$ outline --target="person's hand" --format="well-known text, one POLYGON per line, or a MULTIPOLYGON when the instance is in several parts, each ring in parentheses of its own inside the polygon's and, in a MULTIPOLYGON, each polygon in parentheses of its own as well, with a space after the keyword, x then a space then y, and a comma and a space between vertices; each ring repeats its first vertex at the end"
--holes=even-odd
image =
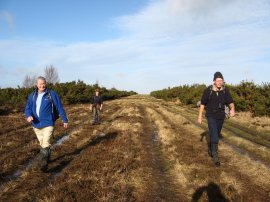
POLYGON ((31 123, 33 121, 33 117, 31 116, 30 115, 27 119, 27 122, 31 123))
POLYGON ((92 111, 92 106, 89 107, 90 111, 92 111))
POLYGON ((232 109, 230 111, 230 117, 234 117, 235 115, 235 111, 236 110, 232 109))
POLYGON ((102 107, 100 107, 100 111, 102 111, 102 107))
POLYGON ((202 117, 200 115, 198 118, 198 123, 201 124, 202 124, 202 117))
POLYGON ((66 128, 68 128, 68 123, 63 123, 64 128, 68 129, 66 128))

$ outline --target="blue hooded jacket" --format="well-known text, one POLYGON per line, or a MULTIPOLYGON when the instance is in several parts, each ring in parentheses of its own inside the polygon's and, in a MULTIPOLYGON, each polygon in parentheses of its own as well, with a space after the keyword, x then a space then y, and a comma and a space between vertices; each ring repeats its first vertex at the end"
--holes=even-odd
POLYGON ((33 92, 28 96, 28 100, 25 109, 25 114, 26 118, 30 116, 34 117, 33 118, 32 125, 36 128, 42 128, 50 126, 54 126, 54 121, 55 123, 52 106, 52 102, 53 100, 53 104, 59 113, 64 123, 68 123, 68 120, 59 97, 53 90, 48 90, 46 87, 45 93, 42 98, 39 114, 39 118, 36 112, 36 102, 38 94, 37 90, 33 92), (51 99, 50 97, 51 94, 51 99))

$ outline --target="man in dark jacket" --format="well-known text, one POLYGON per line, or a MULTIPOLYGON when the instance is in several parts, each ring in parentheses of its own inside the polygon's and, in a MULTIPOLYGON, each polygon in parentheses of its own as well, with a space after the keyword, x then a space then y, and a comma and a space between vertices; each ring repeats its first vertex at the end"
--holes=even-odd
POLYGON ((95 94, 96 95, 92 96, 91 100, 90 109, 92 111, 93 115, 93 125, 101 123, 100 122, 100 114, 103 107, 103 100, 101 95, 100 97, 99 90, 100 89, 96 89, 95 92, 95 94))
POLYGON ((37 80, 37 89, 28 96, 28 100, 25 109, 25 115, 28 122, 32 123, 34 131, 40 144, 41 148, 40 152, 42 157, 41 168, 43 171, 47 171, 48 163, 50 156, 51 152, 50 147, 50 139, 52 136, 54 129, 55 122, 59 115, 59 113, 63 121, 63 126, 68 129, 68 120, 59 97, 55 92, 46 88, 46 79, 40 76, 37 80))
POLYGON ((232 118, 235 114, 235 109, 232 97, 228 89, 224 87, 224 83, 223 76, 219 71, 214 74, 213 85, 209 87, 205 90, 201 99, 201 103, 199 111, 198 122, 200 124, 202 124, 202 116, 205 106, 206 108, 206 116, 208 123, 209 132, 210 140, 208 144, 208 152, 211 157, 213 157, 213 160, 216 166, 220 166, 220 163, 218 155, 218 145, 220 133, 222 128, 225 117, 225 105, 229 105, 230 110, 229 114, 232 118))

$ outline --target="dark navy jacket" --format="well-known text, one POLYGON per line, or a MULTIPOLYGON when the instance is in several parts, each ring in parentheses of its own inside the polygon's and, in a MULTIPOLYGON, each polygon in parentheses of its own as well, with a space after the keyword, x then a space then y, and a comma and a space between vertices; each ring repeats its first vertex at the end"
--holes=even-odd
POLYGON ((233 99, 228 88, 222 87, 223 88, 219 91, 214 91, 213 87, 211 86, 206 89, 205 90, 201 99, 201 104, 206 106, 206 117, 212 117, 216 119, 224 119, 225 117, 225 105, 229 105, 229 104, 233 103, 233 99), (211 92, 212 89, 212 94, 211 92))
POLYGON ((52 107, 52 103, 48 92, 50 92, 51 97, 54 105, 55 105, 55 107, 59 113, 64 123, 68 123, 68 120, 59 97, 54 91, 46 89, 44 94, 42 98, 39 114, 39 118, 36 112, 36 102, 38 94, 37 90, 33 92, 28 96, 28 100, 25 109, 25 114, 26 118, 30 116, 34 117, 33 118, 32 125, 36 128, 43 128, 49 126, 54 126, 54 120, 52 107))
POLYGON ((99 105, 103 104, 103 99, 101 95, 98 96, 94 95, 93 94, 91 101, 90 101, 92 105, 96 106, 98 103, 99 105))

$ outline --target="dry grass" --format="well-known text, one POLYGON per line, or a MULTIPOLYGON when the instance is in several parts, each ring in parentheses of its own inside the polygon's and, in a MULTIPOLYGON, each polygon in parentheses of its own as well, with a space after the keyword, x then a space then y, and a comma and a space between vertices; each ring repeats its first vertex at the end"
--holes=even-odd
POLYGON ((248 112, 240 112, 236 114, 238 115, 234 117, 231 119, 242 124, 248 127, 252 127, 260 131, 265 131, 265 130, 269 131, 269 135, 270 133, 270 118, 266 116, 260 117, 254 117, 253 118, 252 113, 248 112))
MULTIPOLYGON (((2 143, 0 148, 1 150, 0 160, 1 162, 0 166, 1 174, 4 177, 11 174, 20 167, 17 165, 23 165, 29 161, 32 157, 36 155, 39 149, 38 142, 36 137, 31 126, 22 128, 18 130, 13 128, 18 128, 18 126, 12 124, 8 126, 11 128, 6 127, 10 132, 0 136, 0 140, 2 143)), ((67 113, 71 123, 71 126, 69 130, 65 130, 62 125, 61 121, 56 121, 56 130, 53 136, 52 143, 66 134, 75 127, 77 127, 81 124, 83 120, 88 119, 89 115, 83 111, 79 113, 83 108, 76 106, 73 109, 72 107, 67 110, 67 113), (73 122, 73 120, 79 120, 80 121, 73 122), (68 113, 72 110, 72 114, 68 113)), ((20 120, 25 123, 25 119, 20 120)), ((13 119, 12 115, 10 119, 13 119)))
MULTIPOLYGON (((1 201, 62 201, 179 201, 206 201, 226 199, 230 201, 265 201, 269 198, 270 188, 270 172, 268 168, 246 156, 242 156, 223 143, 220 147, 221 168, 217 169, 207 154, 205 141, 200 141, 203 130, 185 119, 179 112, 175 112, 175 103, 169 103, 146 96, 133 96, 123 99, 106 102, 102 116, 103 124, 96 126, 90 125, 91 119, 87 111, 87 105, 78 105, 67 110, 71 115, 71 128, 68 133, 71 137, 61 145, 53 148, 52 161, 49 165, 49 173, 42 173, 36 170, 26 171, 15 181, 8 182, 2 189, 0 196, 1 201), (153 131, 158 130, 158 142, 153 141, 153 131)), ((13 165, 17 163, 15 157, 8 159, 7 165, 13 165)), ((64 130, 59 128, 60 133, 55 134, 60 136, 64 130)), ((23 159, 24 151, 17 157, 23 159)), ((228 135, 232 142, 237 140, 228 135)), ((260 147, 260 151, 266 150, 260 147)), ((12 171, 11 167, 6 169, 12 171)), ((34 144, 29 148, 33 149, 34 144)))
MULTIPOLYGON (((266 184, 270 182, 269 175, 269 169, 262 165, 255 162, 247 157, 243 157, 233 151, 227 151, 226 154, 228 153, 229 155, 228 159, 226 158, 230 165, 236 167, 236 170, 239 170, 244 173, 246 180, 250 181, 250 175, 252 180, 254 179, 258 186, 267 187, 268 191, 270 186, 266 184), (246 170, 251 170, 248 172, 244 171, 246 170), (235 160, 232 163, 231 160, 235 160), (260 166, 260 168, 257 167, 260 166)), ((219 176, 220 182, 216 183, 225 188, 224 189, 223 192, 229 199, 242 199, 242 187, 246 184, 244 183, 238 182, 238 176, 232 173, 229 178, 227 172, 225 178, 224 175, 219 176)), ((200 134, 205 131, 191 124, 182 124, 186 121, 179 115, 171 113, 164 109, 159 108, 159 112, 162 112, 168 116, 167 120, 174 120, 175 124, 172 127, 183 125, 183 126, 189 134, 189 138, 193 140, 195 145, 200 138, 200 134)), ((209 172, 207 167, 204 165, 196 164, 192 167, 191 165, 181 165, 182 172, 179 172, 181 177, 179 178, 183 178, 182 174, 187 178, 189 183, 192 183, 193 187, 197 185, 199 187, 202 183, 206 184, 205 182, 204 175, 201 179, 195 180, 194 173, 190 174, 183 172, 189 170, 189 171, 196 170, 199 166, 200 170, 197 174, 200 178, 201 173, 205 173, 209 172)), ((170 134, 169 140, 174 136, 172 131, 163 131, 163 134, 170 134)), ((200 162, 202 157, 200 156, 192 158, 194 162, 200 162)), ((225 145, 221 145, 221 150, 222 154, 224 148, 231 149, 225 145)), ((163 128, 167 128, 166 124, 163 124, 163 128)), ((166 150, 172 154, 176 152, 170 152, 170 150, 166 150)), ((187 190, 188 194, 192 191, 187 190)), ((157 117, 158 121, 161 119, 157 117)), ((211 180, 211 178, 207 181, 211 180)))
MULTIPOLYGON (((244 137, 246 136, 250 136, 250 134, 246 134, 246 131, 241 131, 241 129, 232 127, 230 125, 229 129, 231 130, 227 130, 224 126, 222 130, 222 134, 226 141, 232 145, 233 145, 248 153, 256 158, 258 158, 265 162, 269 164, 270 162, 270 154, 269 156, 270 149, 267 148, 254 143, 241 137, 236 136, 232 131, 234 131, 238 133, 240 132, 244 137)), ((197 115, 195 113, 194 115, 194 110, 189 110, 193 112, 191 113, 186 113, 186 108, 180 108, 174 105, 171 105, 168 109, 168 104, 165 105, 170 112, 173 111, 176 113, 183 114, 191 119, 195 124, 197 119, 197 115), (174 110, 169 110, 170 108, 174 110)), ((255 136, 257 137, 253 137, 260 142, 267 142, 266 138, 265 137, 255 136)), ((185 121, 187 122, 186 126, 189 126, 188 130, 192 132, 193 125, 192 123, 191 125, 189 120, 185 121)), ((205 119, 202 126, 207 129, 207 124, 205 119)), ((201 133, 197 132, 199 133, 197 134, 203 134, 204 130, 201 130, 201 133)), ((233 120, 228 120, 231 121, 233 120)), ((226 121, 225 124, 226 126, 226 121)))

